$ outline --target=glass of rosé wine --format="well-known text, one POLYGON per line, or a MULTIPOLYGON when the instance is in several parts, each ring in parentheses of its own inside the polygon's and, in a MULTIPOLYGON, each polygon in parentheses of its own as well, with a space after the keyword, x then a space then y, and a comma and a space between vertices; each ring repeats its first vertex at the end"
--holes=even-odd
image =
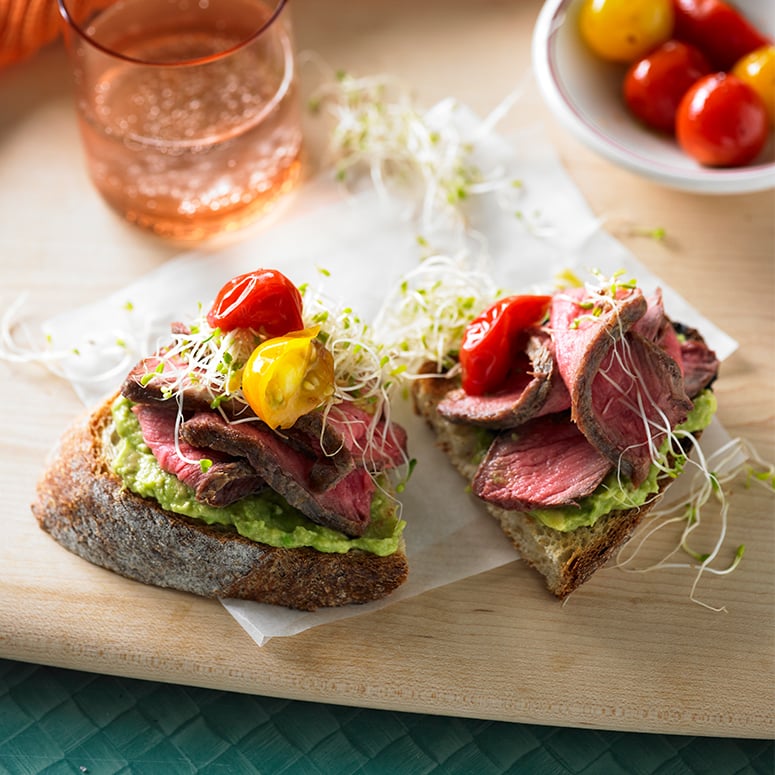
POLYGON ((73 67, 78 120, 90 177, 103 198, 127 220, 166 238, 198 241, 242 227, 263 215, 300 179, 302 135, 296 71, 287 0, 57 0, 65 25, 65 41, 73 67))

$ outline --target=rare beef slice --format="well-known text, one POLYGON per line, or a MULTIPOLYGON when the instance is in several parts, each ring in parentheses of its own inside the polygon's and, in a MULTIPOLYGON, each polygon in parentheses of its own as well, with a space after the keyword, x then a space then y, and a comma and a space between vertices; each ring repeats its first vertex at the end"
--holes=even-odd
MULTIPOLYGON (((638 288, 621 290, 615 295, 591 295, 583 289, 574 289, 555 295, 550 310, 550 326, 554 343, 557 365, 571 396, 571 417, 588 441, 617 468, 620 474, 638 484, 646 477, 654 454, 671 428, 684 420, 693 405, 685 390, 681 367, 659 341, 663 313, 658 309, 649 310, 649 303, 638 288)), ((662 305, 656 296, 652 306, 662 305)))

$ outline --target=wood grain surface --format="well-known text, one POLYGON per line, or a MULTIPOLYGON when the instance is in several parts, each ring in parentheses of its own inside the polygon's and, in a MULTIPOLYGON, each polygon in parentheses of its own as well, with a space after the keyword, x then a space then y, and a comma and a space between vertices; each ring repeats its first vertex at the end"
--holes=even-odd
MULTIPOLYGON (((745 560, 733 575, 709 580, 704 589, 729 612, 714 614, 687 601, 687 576, 675 570, 637 576, 606 568, 562 607, 547 595, 539 578, 518 562, 367 615, 256 646, 219 603, 129 582, 69 555, 38 529, 29 511, 34 485, 50 449, 69 420, 83 409, 67 385, 35 366, 0 365, 0 487, 4 528, 0 551, 0 657, 164 681, 352 705, 559 725, 720 736, 771 737, 775 734, 775 520, 773 496, 740 486, 729 528, 731 545, 747 544, 745 560)), ((775 460, 775 203, 773 194, 707 197, 667 190, 616 168, 587 151, 558 126, 534 93, 528 93, 519 108, 542 120, 570 175, 614 236, 704 314, 741 343, 725 364, 716 388, 720 420, 732 435, 748 438, 769 460, 775 460), (643 227, 666 229, 660 242, 635 234, 643 227)), ((157 267, 180 250, 128 227, 105 208, 86 177, 75 125, 67 64, 57 44, 0 75, 0 310, 29 291, 25 315, 32 323, 101 297, 157 267)), ((359 73, 390 72, 405 78, 425 105, 450 94, 485 115, 528 71, 530 34, 540 5, 536 0, 402 0, 362 2, 295 0, 292 5, 298 48, 315 50, 335 67, 359 73)), ((323 140, 309 131, 309 170, 320 164, 323 140)), ((501 128, 506 132, 518 119, 509 115, 501 128)))

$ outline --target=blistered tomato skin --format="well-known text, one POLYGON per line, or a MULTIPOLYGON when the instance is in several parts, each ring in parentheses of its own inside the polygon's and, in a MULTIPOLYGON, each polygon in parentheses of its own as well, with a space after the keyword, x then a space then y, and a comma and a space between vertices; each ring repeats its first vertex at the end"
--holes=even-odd
POLYGON ((704 166, 715 167, 730 167, 743 166, 754 160, 766 143, 768 132, 768 120, 765 106, 756 92, 733 74, 715 73, 700 79, 686 94, 679 105, 676 124, 677 140, 684 151, 704 166))
POLYGON ((732 73, 752 87, 762 99, 767 110, 771 128, 775 127, 775 46, 769 45, 757 49, 744 57, 735 64, 732 73))
MULTIPOLYGON (((674 37, 697 46, 708 58, 714 68, 718 70, 729 70, 745 55, 772 42, 735 8, 721 0, 673 0, 675 7, 675 32, 674 37)), ((766 6, 772 0, 762 0, 762 7, 766 6)))
POLYGON ((552 297, 544 295, 518 295, 501 299, 479 315, 466 327, 459 353, 463 390, 470 395, 481 395, 496 391, 505 381, 513 362, 514 348, 517 339, 524 330, 541 322, 547 310, 552 297))
POLYGON ((581 35, 589 47, 600 57, 608 61, 629 64, 644 56, 650 51, 671 37, 674 23, 673 0, 585 0, 580 11, 579 23, 581 35))
POLYGON ((645 57, 630 66, 625 76, 623 89, 624 99, 631 113, 647 126, 658 131, 669 134, 674 134, 677 108, 683 96, 698 79, 712 72, 708 61, 698 49, 685 43, 672 40, 665 43, 645 57))
POLYGON ((293 283, 279 271, 270 269, 259 269, 230 279, 221 289, 207 315, 207 321, 211 328, 219 328, 223 331, 230 331, 239 328, 251 329, 266 337, 276 336, 303 329, 302 309, 303 305, 301 294, 293 283))

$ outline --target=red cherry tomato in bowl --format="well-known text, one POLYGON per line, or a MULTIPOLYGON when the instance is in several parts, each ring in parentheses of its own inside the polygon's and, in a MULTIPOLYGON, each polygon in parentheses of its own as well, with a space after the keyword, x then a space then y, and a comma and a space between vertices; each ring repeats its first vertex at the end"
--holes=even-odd
POLYGON ((504 382, 513 363, 514 348, 520 333, 526 329, 541 322, 546 314, 551 298, 546 295, 518 295, 504 298, 494 304, 474 319, 465 329, 459 355, 462 377, 462 386, 465 392, 471 395, 481 395, 497 390, 504 382))
POLYGON ((683 95, 701 77, 710 73, 711 69, 707 60, 697 48, 682 42, 672 40, 665 43, 642 59, 631 65, 625 76, 623 88, 624 99, 629 109, 638 119, 651 128, 670 134, 674 133, 676 111, 683 95))
MULTIPOLYGON (((674 37, 697 46, 708 58, 715 69, 728 71, 742 57, 771 42, 747 19, 736 9, 722 0, 673 0, 674 4, 675 28, 674 37)), ((768 4, 763 0, 762 5, 768 4)))
POLYGON ((293 283, 284 275, 278 271, 270 269, 260 269, 230 279, 220 290, 207 316, 208 325, 228 332, 237 328, 250 328, 267 337, 281 336, 304 328, 302 313, 303 304, 301 294, 293 283))
POLYGON ((742 166, 754 160, 766 143, 768 134, 768 117, 763 101, 751 87, 735 76, 727 73, 714 73, 699 80, 684 96, 678 108, 676 123, 676 137, 683 150, 703 165, 713 167, 725 167, 742 166))

